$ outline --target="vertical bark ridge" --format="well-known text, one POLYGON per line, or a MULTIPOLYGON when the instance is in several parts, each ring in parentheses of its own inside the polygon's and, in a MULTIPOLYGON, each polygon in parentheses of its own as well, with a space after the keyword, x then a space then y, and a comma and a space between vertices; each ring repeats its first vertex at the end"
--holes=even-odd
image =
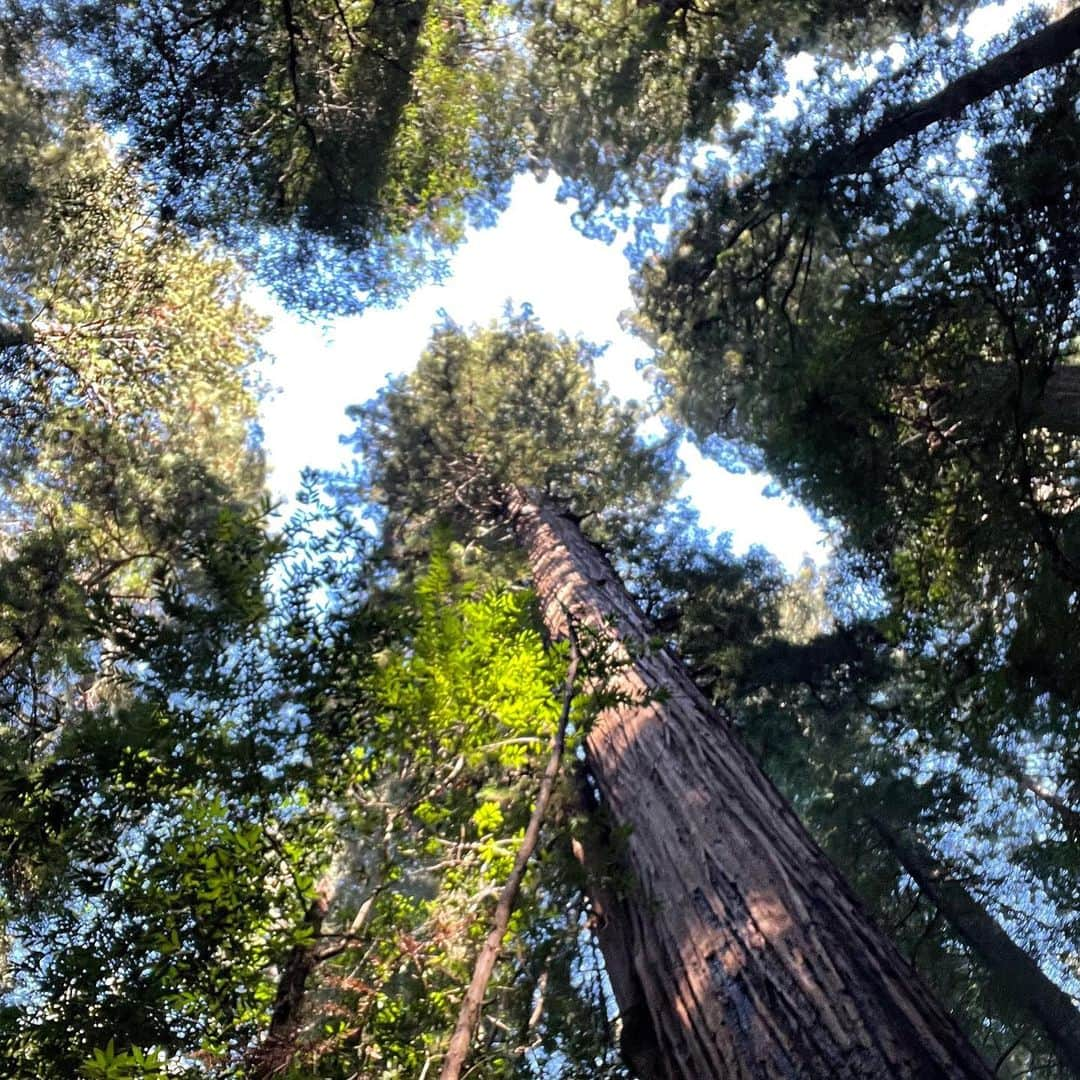
POLYGON ((614 681, 626 702, 599 715, 587 739, 587 758, 611 821, 627 830, 625 858, 636 879, 621 910, 625 935, 665 1063, 655 1075, 690 1080, 790 1077, 988 1078, 990 1071, 891 944, 871 925, 857 901, 740 742, 726 719, 713 708, 669 650, 651 642, 650 627, 607 561, 581 534, 575 523, 517 489, 507 492, 507 516, 530 562, 545 624, 554 638, 566 636, 568 614, 606 638, 613 658, 624 663, 614 681))
POLYGON ((676 1076, 667 1069, 653 1021, 646 990, 635 967, 632 939, 628 931, 632 919, 626 904, 609 882, 612 867, 618 864, 617 845, 610 833, 609 823, 599 814, 595 788, 586 763, 580 762, 576 774, 580 807, 594 824, 588 836, 573 840, 573 853, 585 872, 592 917, 592 928, 604 957, 606 973, 619 1007, 621 1025, 619 1045, 623 1059, 638 1076, 658 1080, 676 1080, 676 1076))

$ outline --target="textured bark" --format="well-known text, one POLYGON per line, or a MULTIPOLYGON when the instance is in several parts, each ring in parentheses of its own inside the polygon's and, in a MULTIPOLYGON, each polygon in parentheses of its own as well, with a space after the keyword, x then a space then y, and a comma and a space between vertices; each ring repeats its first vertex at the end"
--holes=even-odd
POLYGON ((619 1047, 622 1058, 636 1076, 668 1080, 673 1074, 668 1070, 648 1006, 647 996, 634 962, 634 944, 628 932, 632 924, 628 906, 611 882, 613 870, 621 872, 618 843, 611 835, 609 824, 600 810, 589 768, 582 762, 577 773, 581 808, 591 823, 586 835, 573 840, 573 853, 585 872, 591 915, 591 927, 604 957, 605 972, 619 1007, 620 1020, 619 1047))
POLYGON ((1063 1065, 1080 1077, 1080 1015, 1072 999, 1049 979, 1030 956, 1016 945, 984 907, 958 882, 951 878, 946 867, 924 846, 909 834, 875 818, 871 823, 919 887, 934 903, 945 920, 970 947, 992 975, 998 992, 1007 995, 1019 1011, 1032 1017, 1046 1033, 1063 1065))
POLYGON ((1034 410, 1034 423, 1055 432, 1071 435, 1080 435, 1080 364, 1057 365, 1050 376, 1034 410))
POLYGON ((623 919, 617 935, 627 946, 663 1058, 655 1077, 694 1080, 757 1078, 989 1078, 991 1072, 887 939, 874 928, 849 890, 717 711, 709 704, 672 653, 650 644, 650 627, 611 567, 571 520, 516 489, 507 492, 507 516, 529 560, 545 623, 554 638, 567 636, 567 613, 609 640, 613 657, 626 660, 613 687, 633 701, 600 714, 587 739, 587 760, 612 823, 626 832, 625 857, 634 879, 613 916, 623 919))
POLYGON ((851 143, 839 147, 821 156, 816 163, 812 176, 823 181, 866 171, 883 151, 939 122, 957 117, 967 108, 1000 90, 1013 85, 1035 72, 1065 62, 1080 46, 1080 7, 975 69, 957 78, 936 94, 892 113, 874 129, 851 143))

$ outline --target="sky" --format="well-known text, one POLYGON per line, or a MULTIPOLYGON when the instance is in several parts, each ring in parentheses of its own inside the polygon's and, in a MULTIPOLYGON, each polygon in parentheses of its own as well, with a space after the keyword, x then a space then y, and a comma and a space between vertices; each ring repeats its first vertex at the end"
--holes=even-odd
MULTIPOLYGON (((303 322, 281 311, 264 293, 255 298, 258 306, 275 320, 265 342, 273 360, 265 375, 276 391, 263 410, 264 437, 272 470, 271 485, 277 499, 287 499, 297 488, 302 467, 332 468, 347 461, 349 452, 339 439, 352 428, 344 414, 345 407, 371 398, 390 374, 407 371, 415 364, 443 310, 460 325, 485 324, 499 317, 508 300, 516 307, 527 302, 547 329, 580 336, 597 343, 611 343, 597 364, 597 373, 620 398, 647 401, 650 389, 634 363, 649 356, 647 346, 619 328, 619 314, 632 306, 628 264, 619 241, 609 245, 583 237, 571 224, 572 205, 555 201, 559 182, 553 177, 542 183, 523 175, 513 186, 510 205, 494 228, 472 233, 452 261, 448 281, 419 289, 406 303, 392 310, 372 310, 325 327, 303 322)), ((682 452, 690 474, 684 490, 708 527, 731 531, 736 552, 756 543, 765 545, 793 571, 806 555, 823 558, 822 531, 786 496, 764 497, 762 493, 771 480, 762 474, 730 474, 688 446, 682 452)))
MULTIPOLYGON (((648 347, 619 328, 619 314, 632 307, 628 267, 619 239, 609 245, 585 238, 571 226, 573 204, 557 203, 558 180, 552 176, 544 183, 523 175, 514 184, 509 207, 494 228, 472 232, 451 262, 451 273, 444 283, 421 288, 405 303, 392 310, 375 310, 325 326, 304 323, 283 311, 264 293, 256 293, 252 300, 274 320, 265 342, 272 361, 265 374, 275 393, 264 406, 263 427, 275 497, 285 503, 296 490, 302 468, 332 469, 347 462, 349 452, 339 440, 351 429, 344 410, 371 397, 390 375, 413 367, 443 311, 461 325, 485 324, 499 317, 508 300, 516 307, 528 302, 546 328, 610 345, 597 366, 598 373, 620 397, 647 400, 650 391, 634 362, 648 357, 648 347)), ((767 547, 792 571, 807 557, 821 562, 828 556, 823 532, 791 497, 777 491, 767 474, 727 472, 686 444, 681 452, 689 474, 684 490, 707 527, 731 532, 736 553, 756 543, 767 547)), ((975 11, 964 28, 977 44, 1004 29, 1024 3, 1013 0, 975 11)), ((789 63, 790 84, 814 77, 810 55, 801 54, 789 63)), ((794 112, 794 92, 776 106, 781 114, 794 112)))

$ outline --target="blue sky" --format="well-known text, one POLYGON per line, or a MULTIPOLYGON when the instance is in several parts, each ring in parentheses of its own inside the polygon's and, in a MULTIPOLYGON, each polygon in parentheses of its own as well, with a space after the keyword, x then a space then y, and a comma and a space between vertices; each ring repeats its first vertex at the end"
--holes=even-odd
MULTIPOLYGON (((516 306, 527 302, 547 328, 610 345, 597 366, 598 374, 619 397, 646 400, 650 391, 634 362, 649 355, 646 345, 619 329, 619 313, 631 307, 629 268, 618 241, 610 246, 581 236, 571 225, 572 206, 556 202, 557 180, 540 183, 526 175, 515 182, 509 207, 495 228, 473 233, 452 261, 449 281, 420 289, 404 305, 392 310, 373 310, 322 328, 285 315, 263 294, 256 302, 275 319, 265 342, 274 359, 266 374, 276 392, 264 407, 263 424, 275 496, 285 499, 295 490, 302 467, 332 468, 348 459, 339 438, 351 428, 343 410, 372 396, 389 375, 412 368, 442 310, 460 324, 484 324, 498 317, 508 300, 516 306)), ((785 497, 763 497, 768 476, 728 473, 687 447, 683 456, 691 472, 685 490, 699 510, 704 525, 732 532, 737 551, 761 542, 794 570, 806 554, 822 558, 821 533, 802 509, 785 497)))
MULTIPOLYGON (((451 263, 451 275, 444 284, 425 286, 395 310, 374 310, 324 327, 302 322, 280 310, 264 293, 253 296, 258 307, 274 318, 265 343, 274 360, 265 375, 276 392, 264 407, 263 424, 275 497, 286 501, 296 489, 302 467, 333 468, 348 459, 339 438, 350 429, 344 409, 373 395, 389 375, 411 369, 443 311, 460 324, 485 324, 498 317, 507 303, 530 305, 547 328, 610 345, 598 365, 598 373, 620 397, 647 400, 649 388, 636 369, 635 360, 648 358, 647 346, 620 330, 619 313, 630 308, 629 267, 618 240, 610 246, 583 237, 571 225, 572 204, 558 204, 556 178, 541 183, 525 175, 514 184, 510 206, 494 228, 472 233, 451 263)), ((771 479, 763 474, 728 473, 687 446, 682 453, 690 475, 684 490, 697 507, 704 525, 732 532, 736 552, 756 543, 766 546, 792 571, 806 555, 820 561, 827 556, 822 532, 790 497, 763 495, 771 479)), ((1025 4, 1019 0, 976 10, 964 30, 977 44, 1002 31, 1025 4)), ((812 58, 802 53, 789 63, 789 83, 813 78, 812 58)), ((776 105, 779 114, 794 113, 796 90, 776 105)))

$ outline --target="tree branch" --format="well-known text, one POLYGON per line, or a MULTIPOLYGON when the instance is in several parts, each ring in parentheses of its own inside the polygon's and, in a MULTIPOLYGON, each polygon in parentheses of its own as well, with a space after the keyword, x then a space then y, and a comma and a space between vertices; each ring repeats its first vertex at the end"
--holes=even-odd
POLYGON ((896 111, 871 131, 852 142, 838 147, 819 157, 811 173, 811 178, 824 182, 842 176, 866 171, 878 155, 887 149, 937 123, 957 117, 968 107, 1040 70, 1062 63, 1080 48, 1080 7, 978 67, 959 77, 936 94, 896 111))
POLYGON ((467 1058, 474 1031, 479 1020, 484 998, 529 861, 538 843, 541 829, 560 769, 580 658, 576 638, 571 633, 571 658, 564 684, 562 710, 552 742, 551 754, 539 787, 536 803, 512 869, 498 900, 490 932, 476 959, 472 979, 461 1005, 457 1021, 440 1075, 440 1080, 459 1080, 467 1058))

